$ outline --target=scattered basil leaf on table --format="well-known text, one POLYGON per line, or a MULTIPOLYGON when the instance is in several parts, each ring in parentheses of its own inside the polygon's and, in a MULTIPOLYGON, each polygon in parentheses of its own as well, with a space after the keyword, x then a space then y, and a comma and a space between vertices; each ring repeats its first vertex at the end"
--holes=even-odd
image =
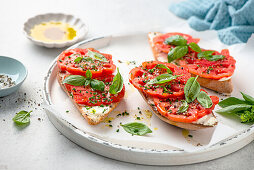
POLYGON ((112 94, 116 94, 120 92, 121 92, 121 91, 123 87, 123 78, 120 73, 119 70, 119 68, 117 68, 117 74, 114 76, 112 84, 110 87, 109 92, 112 94))
POLYGON ((184 56, 188 53, 188 46, 176 46, 176 47, 170 50, 168 54, 168 61, 169 63, 184 56))
POLYGON ((221 114, 228 113, 236 113, 242 111, 244 111, 251 108, 252 107, 251 105, 243 104, 238 104, 234 105, 228 106, 227 107, 220 109, 215 112, 219 113, 223 113, 221 114))
POLYGON ((211 108, 213 104, 212 100, 211 99, 207 94, 208 93, 203 92, 205 91, 200 91, 198 95, 197 94, 197 99, 200 104, 205 108, 211 108))
POLYGON ((21 111, 15 115, 12 120, 17 124, 21 125, 25 125, 29 123, 30 121, 30 114, 32 111, 29 112, 25 111, 21 111))
POLYGON ((79 75, 71 75, 67 77, 63 80, 64 85, 65 84, 68 84, 76 86, 80 86, 84 85, 87 79, 83 76, 79 75))
POLYGON ((225 99, 221 101, 220 101, 218 105, 223 108, 226 107, 233 105, 240 104, 248 104, 248 103, 240 99, 234 97, 230 97, 226 99, 225 99))
POLYGON ((149 81, 147 84, 161 84, 169 82, 175 79, 180 76, 183 76, 181 75, 175 75, 169 74, 165 73, 167 74, 162 74, 149 81))
POLYGON ((90 84, 91 88, 95 90, 104 91, 105 87, 105 86, 104 82, 99 80, 93 79, 92 79, 90 84))
POLYGON ((96 60, 104 62, 109 62, 105 56, 99 53, 91 51, 92 50, 88 50, 87 54, 85 54, 94 60, 96 60))
POLYGON ((121 125, 125 131, 133 135, 137 135, 142 136, 147 134, 148 133, 152 133, 152 130, 146 125, 142 123, 134 122, 133 123, 121 124, 121 125))
POLYGON ((198 76, 194 77, 189 78, 184 88, 185 98, 188 103, 190 103, 194 101, 197 97, 198 93, 199 95, 200 90, 200 86, 198 82, 196 81, 198 77, 198 76))
POLYGON ((187 45, 187 41, 183 36, 177 35, 173 35, 175 36, 172 36, 168 38, 164 41, 165 44, 178 46, 182 46, 187 45))
POLYGON ((80 63, 83 58, 84 57, 78 57, 73 61, 76 63, 80 63))
POLYGON ((154 67, 165 69, 166 69, 169 74, 172 74, 173 73, 166 65, 162 64, 158 64, 154 67))
POLYGON ((191 49, 196 52, 202 52, 201 48, 196 44, 196 43, 192 42, 188 44, 191 49))
POLYGON ((189 107, 189 106, 186 100, 181 101, 182 103, 177 112, 179 113, 183 113, 187 111, 189 107))

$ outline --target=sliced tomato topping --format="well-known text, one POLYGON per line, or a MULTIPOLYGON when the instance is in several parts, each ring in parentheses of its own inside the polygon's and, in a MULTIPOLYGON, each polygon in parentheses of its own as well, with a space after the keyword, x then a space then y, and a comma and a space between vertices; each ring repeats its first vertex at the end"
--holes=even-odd
POLYGON ((67 91, 71 93, 71 95, 76 103, 79 104, 89 106, 94 106, 109 105, 109 104, 118 102, 124 97, 125 89, 124 85, 122 91, 117 94, 113 95, 114 94, 109 93, 109 87, 112 83, 113 77, 113 75, 109 76, 108 76, 105 78, 100 77, 95 79, 97 79, 105 82, 105 89, 102 93, 102 91, 95 90, 93 89, 89 86, 75 86, 67 84, 65 84, 67 91))
POLYGON ((214 108, 217 103, 218 105, 219 99, 217 96, 210 96, 211 99, 213 103, 213 106, 210 108, 205 108, 196 100, 192 101, 194 102, 189 103, 189 107, 187 111, 183 113, 179 113, 178 110, 182 103, 182 100, 184 100, 184 98, 180 99, 181 98, 172 98, 164 99, 154 98, 154 103, 157 108, 158 112, 163 116, 169 119, 170 120, 178 122, 190 123, 199 119, 206 115, 210 114, 214 108))
POLYGON ((100 53, 100 52, 92 48, 86 49, 81 49, 78 48, 74 49, 66 50, 59 55, 57 62, 58 68, 63 71, 67 71, 72 74, 77 75, 81 75, 85 76, 87 70, 89 69, 91 72, 93 76, 93 78, 99 77, 105 75, 111 74, 115 71, 116 67, 113 63, 112 58, 113 57, 109 54, 100 53), (107 62, 105 62, 98 60, 91 59, 87 54, 88 50, 101 54, 106 58, 107 62), (79 57, 83 58, 83 59, 79 61, 74 61, 79 57))
MULTIPOLYGON (((224 55, 225 57, 226 58, 215 61, 211 61, 204 59, 199 59, 196 52, 191 52, 186 56, 179 60, 178 62, 180 66, 188 68, 188 69, 191 74, 199 75, 201 77, 212 79, 219 79, 232 76, 233 72, 234 74, 236 60, 233 57, 229 55, 229 51, 227 49, 223 49, 220 53, 216 51, 212 54, 215 55, 224 55)), ((201 49, 203 50, 201 51, 208 51, 208 50, 201 49)), ((209 51, 214 51, 215 50, 211 50, 209 51)))
POLYGON ((134 68, 130 71, 130 77, 129 81, 134 85, 134 87, 152 96, 162 98, 174 97, 183 96, 184 94, 184 85, 185 85, 187 81, 191 76, 185 68, 180 68, 175 65, 171 63, 165 63, 157 61, 152 61, 150 62, 144 62, 143 61, 142 66, 134 68), (167 74, 167 70, 165 69, 159 68, 155 66, 158 64, 162 64, 169 68, 173 73, 172 74, 173 76, 178 75, 182 75, 169 82, 161 84, 149 84, 148 82, 153 79, 162 74, 167 74))
POLYGON ((187 40, 187 43, 192 43, 190 42, 198 43, 200 39, 195 38, 191 38, 193 37, 187 34, 184 34, 175 32, 173 33, 168 33, 164 34, 154 37, 153 41, 155 46, 157 49, 158 50, 162 52, 167 53, 170 51, 171 47, 175 47, 176 46, 166 44, 164 43, 166 39, 170 37, 175 35, 179 35, 183 37, 187 40))

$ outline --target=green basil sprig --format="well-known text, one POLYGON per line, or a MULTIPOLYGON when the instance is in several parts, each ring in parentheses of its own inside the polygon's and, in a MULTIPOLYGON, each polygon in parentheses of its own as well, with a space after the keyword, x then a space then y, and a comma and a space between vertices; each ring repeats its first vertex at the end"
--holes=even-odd
POLYGON ((203 51, 199 53, 198 53, 197 57, 201 59, 203 58, 209 61, 216 61, 222 59, 226 58, 225 57, 224 55, 211 55, 215 52, 213 51, 203 51))
POLYGON ((223 55, 211 55, 215 52, 213 51, 202 51, 200 47, 196 43, 192 42, 188 44, 187 45, 187 40, 183 37, 179 35, 175 35, 168 38, 164 41, 165 44, 172 45, 176 46, 176 47, 170 50, 168 54, 168 62, 171 62, 184 56, 188 53, 188 47, 190 47, 193 51, 198 52, 198 58, 203 58, 210 61, 215 61, 220 60, 225 58, 225 56, 223 55))
POLYGON ((20 125, 25 125, 29 123, 30 123, 30 114, 32 111, 29 112, 25 111, 21 111, 15 115, 12 120, 17 124, 20 125))
POLYGON ((102 91, 104 91, 105 87, 105 86, 104 82, 99 80, 93 79, 92 78, 92 74, 90 70, 87 70, 86 73, 86 77, 79 75, 71 75, 65 78, 63 82, 64 84, 68 84, 76 86, 84 86, 82 85, 86 86, 90 85, 92 89, 102 91))
POLYGON ((230 97, 226 99, 219 102, 219 106, 223 108, 218 110, 215 112, 222 114, 233 114, 239 117, 240 118, 242 123, 254 122, 254 98, 251 96, 241 92, 242 96, 244 100, 238 98, 232 97, 230 97))
POLYGON ((171 81, 175 79, 180 76, 183 76, 181 75, 174 75, 166 73, 167 74, 162 74, 149 81, 147 84, 163 84, 171 81))
POLYGON ((172 45, 176 46, 176 47, 170 50, 168 54, 168 61, 169 63, 184 56, 188 53, 188 47, 190 47, 193 51, 200 52, 201 52, 201 49, 196 43, 192 42, 188 44, 187 45, 187 41, 183 36, 177 35, 175 35, 168 38, 164 41, 165 44, 172 45))
POLYGON ((114 76, 112 84, 110 87, 109 92, 112 94, 116 94, 120 92, 121 92, 121 91, 123 87, 123 78, 120 73, 119 70, 119 68, 117 68, 117 74, 114 76))
POLYGON ((134 122, 133 123, 121 124, 121 125, 125 131, 133 135, 137 135, 142 136, 147 134, 148 133, 152 133, 152 130, 146 125, 142 123, 134 122))
POLYGON ((200 104, 205 108, 211 108, 213 104, 213 103, 210 97, 204 91, 200 91, 200 84, 196 81, 198 77, 198 76, 195 77, 193 77, 189 78, 184 88, 185 100, 186 101, 182 101, 182 105, 179 107, 178 112, 181 113, 182 113, 188 110, 189 105, 187 104, 193 102, 196 98, 200 104))

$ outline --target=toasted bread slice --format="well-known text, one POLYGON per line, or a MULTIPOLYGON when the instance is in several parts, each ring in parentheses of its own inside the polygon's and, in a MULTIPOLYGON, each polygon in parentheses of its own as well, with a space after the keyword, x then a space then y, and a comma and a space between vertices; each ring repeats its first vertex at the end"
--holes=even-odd
POLYGON ((154 104, 152 97, 151 97, 147 95, 141 91, 139 90, 140 93, 146 102, 150 107, 153 111, 157 117, 158 117, 163 121, 172 125, 185 129, 192 130, 197 130, 212 127, 213 127, 218 124, 216 123, 218 122, 216 118, 213 113, 210 114, 205 116, 198 120, 192 123, 177 122, 175 121, 170 120, 163 116, 158 112, 156 107, 154 104))
MULTIPOLYGON (((224 79, 219 79, 219 80, 204 78, 199 76, 197 80, 201 86, 221 93, 229 94, 233 91, 233 87, 231 77, 224 79)), ((163 33, 155 32, 150 32, 149 34, 148 32, 148 37, 149 43, 151 47, 153 54, 155 60, 158 61, 167 62, 167 54, 158 50, 154 45, 153 38, 157 36, 162 34, 163 33)), ((196 77, 195 73, 191 75, 194 77, 196 77)))
POLYGON ((113 111, 115 107, 119 104, 119 102, 110 104, 110 105, 102 107, 98 106, 89 107, 87 110, 87 107, 85 105, 81 105, 76 103, 70 95, 70 93, 65 87, 63 83, 62 83, 66 74, 65 72, 60 72, 60 70, 57 74, 57 79, 59 83, 62 88, 70 98, 73 103, 77 108, 82 115, 87 121, 90 125, 94 125, 98 124, 104 120, 108 115, 109 113, 113 111))

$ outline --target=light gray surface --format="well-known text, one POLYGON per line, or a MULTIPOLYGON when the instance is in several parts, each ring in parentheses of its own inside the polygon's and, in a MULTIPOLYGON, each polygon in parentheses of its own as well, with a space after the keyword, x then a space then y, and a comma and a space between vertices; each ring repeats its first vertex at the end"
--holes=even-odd
MULTIPOLYGON (((144 28, 165 27, 181 21, 168 12, 167 8, 171 1, 162 0, 160 1, 130 0, 123 1, 117 0, 98 1, 94 0, 79 1, 75 0, 66 1, 60 0, 56 1, 48 0, 43 0, 39 1, 31 0, 15 1, 12 0, 8 1, 1 1, 0 10, 0 19, 1 23, 0 32, 0 55, 10 56, 21 60, 28 68, 28 77, 18 93, 0 99, 0 170, 11 169, 112 169, 167 169, 170 167, 160 167, 136 165, 112 160, 92 153, 81 148, 67 139, 59 133, 49 121, 42 109, 41 105, 42 101, 42 84, 44 75, 50 63, 63 49, 48 49, 36 46, 26 39, 22 32, 23 24, 29 17, 42 13, 51 12, 61 12, 70 13, 84 20, 89 25, 89 37, 110 33, 119 32, 140 30, 144 28), (11 119, 20 109, 29 110, 33 110, 30 125, 24 129, 16 128, 11 119)), ((254 142, 237 152, 225 157, 215 160, 198 164, 183 166, 174 166, 169 168, 176 169, 254 169, 254 142)))

